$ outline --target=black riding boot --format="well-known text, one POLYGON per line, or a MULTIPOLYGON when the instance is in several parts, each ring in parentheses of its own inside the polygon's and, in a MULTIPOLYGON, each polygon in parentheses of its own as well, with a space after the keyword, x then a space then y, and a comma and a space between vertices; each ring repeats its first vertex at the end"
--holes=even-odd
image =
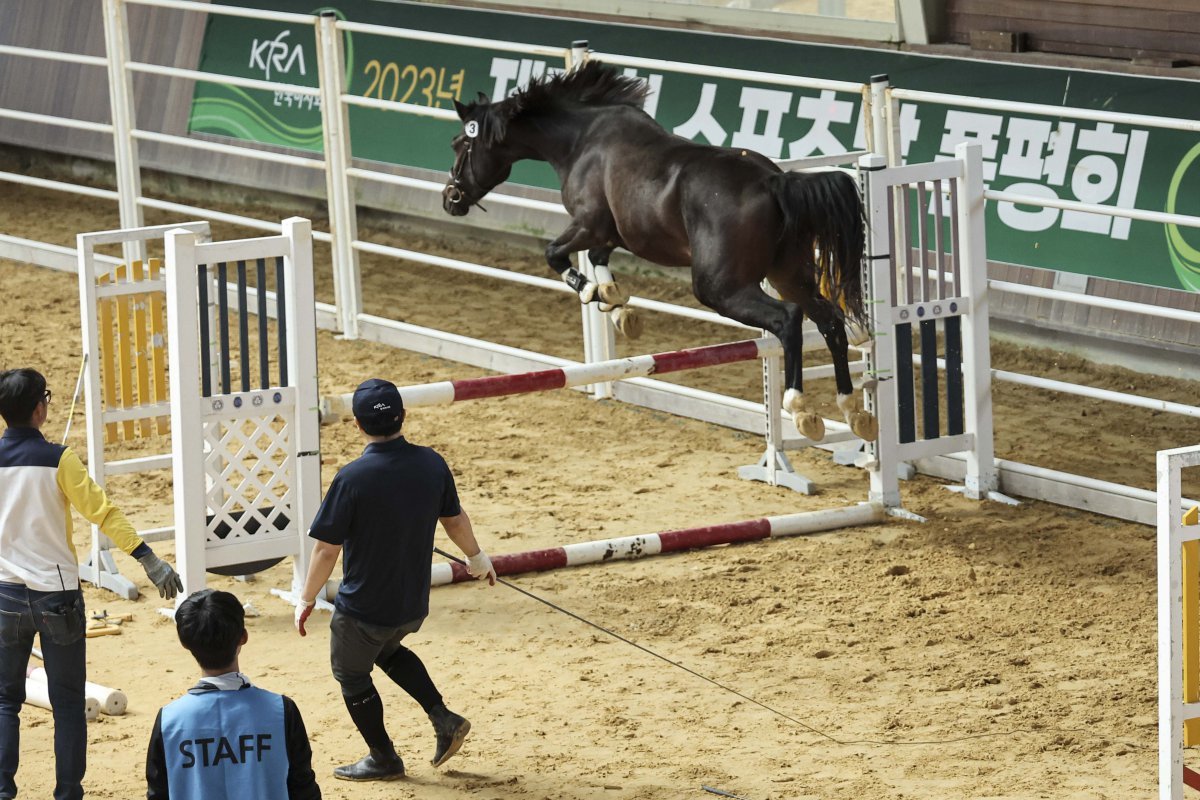
POLYGON ((405 773, 403 761, 396 753, 384 726, 382 701, 373 687, 366 693, 353 697, 344 697, 347 708, 354 723, 370 749, 369 754, 355 763, 335 768, 334 776, 339 779, 357 781, 395 780, 403 777, 405 773))
POLYGON ((438 705, 432 709, 428 716, 434 727, 436 736, 436 751, 431 763, 434 768, 442 765, 459 750, 471 727, 470 722, 466 719, 452 712, 443 705, 438 705))

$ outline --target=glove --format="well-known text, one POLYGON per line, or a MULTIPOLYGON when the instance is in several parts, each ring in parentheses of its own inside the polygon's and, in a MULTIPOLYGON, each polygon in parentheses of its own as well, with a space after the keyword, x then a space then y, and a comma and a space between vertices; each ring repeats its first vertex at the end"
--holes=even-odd
POLYGON ((472 556, 467 556, 467 568, 468 572, 473 578, 480 579, 486 576, 490 585, 494 586, 497 578, 496 572, 488 555, 481 548, 478 553, 472 556))
POLYGON ((181 578, 171 566, 152 552, 138 559, 150 580, 158 588, 161 598, 172 599, 183 589, 181 578))
POLYGON ((294 621, 296 629, 302 637, 306 636, 305 623, 311 614, 315 606, 315 600, 311 601, 307 601, 302 598, 298 598, 295 607, 294 621))

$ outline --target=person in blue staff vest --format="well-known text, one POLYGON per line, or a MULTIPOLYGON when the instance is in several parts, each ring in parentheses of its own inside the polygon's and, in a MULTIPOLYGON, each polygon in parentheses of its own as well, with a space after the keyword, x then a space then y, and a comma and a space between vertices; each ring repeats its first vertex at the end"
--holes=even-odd
POLYGON ((121 549, 138 560, 162 597, 172 599, 183 586, 175 570, 143 542, 122 512, 114 506, 71 448, 47 441, 40 431, 48 417, 52 394, 43 375, 30 367, 0 371, 0 414, 8 425, 0 442, 0 800, 16 797, 19 754, 19 715, 26 696, 26 673, 35 634, 39 634, 54 722, 55 800, 76 800, 83 797, 82 781, 86 766, 87 727, 85 712, 86 647, 84 603, 74 542, 71 508, 95 525, 121 549))
POLYGON ((155 722, 148 751, 146 770, 148 800, 250 800, 320 800, 321 792, 311 765, 311 750, 303 720, 296 704, 288 697, 253 686, 239 668, 239 653, 248 639, 242 603, 230 592, 206 589, 188 596, 174 613, 179 641, 197 659, 203 678, 183 696, 161 709, 155 722))
POLYGON ((435 450, 409 443, 401 433, 405 415, 401 394, 392 382, 371 378, 356 387, 352 406, 356 424, 369 443, 361 456, 337 472, 308 533, 316 539, 305 584, 295 607, 295 624, 301 636, 306 635, 305 624, 341 553, 343 576, 330 625, 331 666, 351 718, 370 750, 360 761, 334 769, 335 778, 356 781, 394 780, 405 776, 405 767, 386 730, 382 701, 370 674, 375 665, 422 706, 433 726, 437 742, 431 764, 437 768, 458 751, 471 727, 469 721, 448 709, 419 656, 400 642, 419 630, 428 613, 434 536, 438 522, 466 556, 470 575, 496 583, 495 569, 475 538, 471 521, 461 506, 450 467, 435 450))

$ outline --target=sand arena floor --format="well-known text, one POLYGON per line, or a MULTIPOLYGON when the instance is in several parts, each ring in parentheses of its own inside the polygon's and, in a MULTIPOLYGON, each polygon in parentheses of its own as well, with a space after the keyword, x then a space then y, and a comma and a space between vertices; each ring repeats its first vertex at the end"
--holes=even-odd
MULTIPOLYGON (((293 696, 307 721, 322 789, 332 798, 641 800, 708 797, 704 784, 750 799, 1151 798, 1155 792, 1156 716, 1154 530, 1035 502, 1017 508, 965 500, 930 478, 904 484, 905 506, 928 519, 515 578, 523 587, 758 702, 751 702, 502 587, 463 585, 435 589, 429 622, 411 641, 452 706, 475 725, 462 752, 439 771, 428 767, 434 737, 416 705, 383 679, 388 725, 411 776, 398 784, 362 785, 333 781, 330 770, 363 754, 328 668, 328 615, 315 614, 306 640, 295 636, 289 608, 267 591, 290 582, 290 566, 282 563, 248 583, 212 579, 258 607, 241 665, 261 685, 293 696)), ((866 498, 866 476, 814 452, 792 458, 822 489, 812 498, 737 479, 736 467, 758 459, 761 441, 726 429, 563 392, 414 410, 408 437, 445 453, 484 546, 494 553, 844 505, 866 498)), ((89 678, 128 693, 130 713, 90 724, 89 796, 126 799, 142 795, 145 747, 156 710, 190 686, 197 672, 153 594, 130 603, 87 587, 89 609, 135 614, 122 635, 89 640, 89 678)), ((1198 430, 1184 419, 997 385, 997 455, 1152 488, 1155 449, 1196 443, 1198 430)), ((580 351, 573 299, 541 297, 483 280, 450 282, 432 268, 364 260, 368 311, 572 357, 580 351)), ((72 275, 0 261, 0 366, 36 365, 46 373, 56 394, 47 437, 61 439, 80 357, 78 290, 72 275)), ((321 393, 346 391, 371 374, 414 383, 480 374, 476 369, 320 333, 321 393)), ((112 207, 41 191, 12 189, 3 201, 3 232, 67 245, 77 232, 117 227, 112 207)), ((1195 403, 1197 384, 1093 366, 1074 357, 995 344, 994 365, 1195 403)), ((369 233, 372 239, 541 274, 545 268, 529 250, 417 231, 369 233)), ((25 707, 21 796, 46 798, 52 789, 50 712, 25 707)), ((170 521, 170 477, 154 474, 113 481, 112 496, 141 527, 170 521)), ((729 332, 651 316, 645 339, 621 352, 653 352, 731 338, 729 332)), ((678 380, 754 398, 760 381, 752 364, 680 375, 678 380)), ((325 480, 361 451, 361 443, 346 423, 321 430, 325 480)), ((627 280, 637 294, 682 301, 687 286, 639 275, 627 280)), ((319 296, 330 298, 326 250, 317 248, 319 296)), ((76 412, 69 443, 85 452, 82 414, 76 412)), ((120 554, 120 567, 149 589, 135 562, 120 554)), ((263 219, 312 210, 257 209, 263 219)), ((216 239, 247 234, 216 225, 216 239)), ((86 548, 86 527, 77 519, 77 546, 86 548)), ((832 387, 816 385, 826 400, 832 415, 832 387)))

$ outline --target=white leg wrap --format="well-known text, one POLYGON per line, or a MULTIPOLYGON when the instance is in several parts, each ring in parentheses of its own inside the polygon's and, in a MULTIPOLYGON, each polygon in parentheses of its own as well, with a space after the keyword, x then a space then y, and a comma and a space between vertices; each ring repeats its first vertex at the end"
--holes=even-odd
POLYGON ((837 405, 847 419, 854 413, 862 410, 862 405, 860 397, 856 394, 842 395, 844 394, 838 394, 836 399, 837 405))
POLYGON ((593 268, 596 281, 601 284, 614 282, 613 276, 608 266, 606 265, 594 265, 593 268))
POLYGON ((790 388, 785 391, 783 398, 783 409, 790 413, 795 414, 802 412, 804 404, 802 394, 794 388, 790 388))
MULTIPOLYGON (((587 281, 582 289, 578 292, 581 303, 587 303, 592 302, 596 297, 598 288, 597 284, 591 281, 587 281)), ((568 277, 568 273, 564 272, 563 277, 564 282, 571 287, 571 282, 568 277)))

